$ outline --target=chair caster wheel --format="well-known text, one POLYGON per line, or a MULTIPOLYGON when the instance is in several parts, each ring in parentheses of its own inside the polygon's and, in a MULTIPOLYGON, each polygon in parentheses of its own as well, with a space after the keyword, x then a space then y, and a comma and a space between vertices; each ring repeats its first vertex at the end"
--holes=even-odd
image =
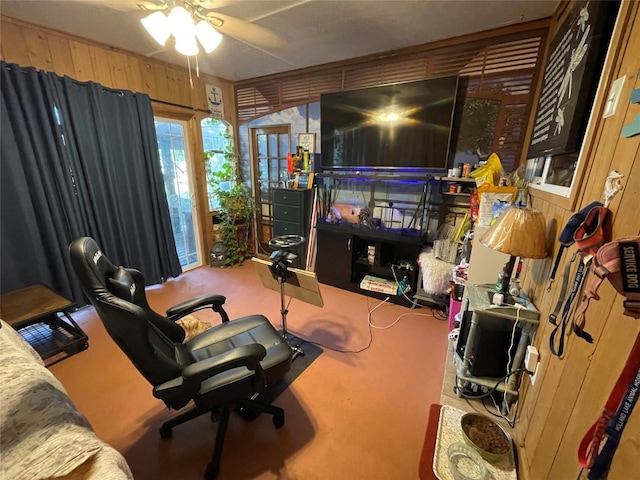
POLYGON ((171 437, 172 435, 172 429, 168 427, 162 426, 160 429, 160 434, 161 438, 166 439, 171 437))
POLYGON ((217 409, 215 409, 211 411, 211 422, 214 423, 218 422, 220 420, 221 416, 221 414, 219 410, 217 409))
POLYGON ((210 463, 210 464, 207 465, 204 476, 205 480, 215 480, 218 476, 220 470, 219 467, 210 463))
POLYGON ((272 417, 272 421, 273 423, 276 428, 279 428, 283 426, 285 422, 285 418, 284 415, 276 415, 272 417))

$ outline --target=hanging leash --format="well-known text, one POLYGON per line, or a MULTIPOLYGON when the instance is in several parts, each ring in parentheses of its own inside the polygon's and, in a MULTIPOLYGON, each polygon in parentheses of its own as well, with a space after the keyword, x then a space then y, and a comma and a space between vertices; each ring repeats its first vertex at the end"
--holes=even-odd
MULTIPOLYGON (((604 225, 609 212, 608 208, 598 202, 594 202, 580 212, 581 223, 575 227, 575 222, 570 226, 573 231, 573 241, 577 246, 578 250, 573 256, 569 264, 564 267, 563 283, 556 307, 549 317, 549 322, 555 325, 549 339, 549 347, 552 354, 561 358, 564 353, 565 335, 571 316, 572 306, 575 299, 582 296, 583 283, 590 266, 593 257, 605 240, 605 232, 604 225), (573 286, 569 296, 564 300, 567 293, 568 281, 570 273, 571 265, 575 260, 578 254, 580 259, 573 282, 573 286), (560 325, 556 323, 561 304, 564 303, 560 325)), ((593 338, 581 327, 573 322, 572 329, 578 336, 592 344, 593 338)))
POLYGON ((563 286, 555 310, 549 317, 549 321, 555 325, 549 339, 549 348, 552 354, 559 357, 563 357, 564 351, 566 328, 568 324, 571 310, 571 305, 581 289, 583 283, 584 273, 586 265, 582 260, 579 260, 571 292, 564 302, 564 307, 562 310, 561 321, 557 324, 557 316, 563 303, 565 297, 572 264, 578 256, 577 251, 565 267, 563 278, 563 286))
POLYGON ((547 291, 550 291, 555 280, 555 277, 561 261, 564 250, 572 246, 576 241, 576 233, 585 221, 591 211, 595 208, 604 206, 601 202, 595 201, 585 207, 578 212, 571 216, 561 233, 558 240, 560 244, 560 248, 556 256, 552 270, 548 282, 547 291))
MULTIPOLYGON (((583 468, 592 468, 587 477, 591 480, 598 480, 605 477, 611 463, 625 426, 640 393, 640 335, 638 335, 624 367, 611 393, 599 418, 586 433, 578 448, 578 461, 583 468), (600 446, 606 435, 607 439, 601 451, 600 446)), ((597 289, 606 278, 618 292, 626 297, 624 301, 625 315, 640 319, 640 235, 633 237, 625 237, 601 246, 593 260, 593 275, 584 293, 581 303, 576 312, 582 319, 591 299, 599 300, 597 289)))
POLYGON ((593 337, 584 330, 585 323, 584 314, 586 307, 581 305, 575 315, 571 316, 572 304, 575 299, 584 297, 583 291, 590 268, 592 258, 596 256, 600 248, 610 237, 610 225, 607 221, 609 216, 609 203, 622 188, 620 181, 623 176, 614 170, 607 177, 603 194, 605 204, 596 201, 589 204, 571 217, 559 236, 560 248, 556 257, 549 279, 547 290, 550 291, 560 264, 563 251, 575 243, 582 259, 576 271, 572 291, 566 299, 571 263, 577 258, 575 253, 568 266, 565 266, 562 285, 557 303, 553 311, 549 316, 549 322, 555 325, 549 339, 551 353, 559 357, 563 356, 566 330, 570 317, 572 324, 572 330, 576 335, 589 343, 593 343, 593 337), (562 320, 559 325, 556 320, 562 308, 562 320))
POLYGON ((616 413, 611 420, 609 425, 606 430, 607 439, 603 448, 594 461, 588 476, 588 480, 599 480, 606 477, 623 432, 629 418, 638 400, 640 385, 640 366, 639 366, 634 377, 630 383, 616 413))
MULTIPOLYGON (((612 419, 616 418, 613 431, 614 439, 607 450, 602 449, 603 456, 598 465, 598 469, 593 476, 589 475, 589 480, 599 479, 603 472, 604 465, 608 466, 617 446, 615 438, 620 436, 626 423, 619 425, 617 411, 626 404, 622 401, 627 391, 631 389, 637 380, 638 369, 640 368, 640 334, 636 339, 634 346, 624 368, 617 381, 608 399, 601 415, 584 436, 579 446, 578 453, 579 465, 584 468, 590 468, 595 465, 600 455, 600 446, 605 436, 609 434, 607 427, 612 423, 612 419)), ((626 412, 627 418, 636 402, 632 405, 628 405, 621 412, 626 412)), ((637 398, 637 388, 635 392, 637 398)))

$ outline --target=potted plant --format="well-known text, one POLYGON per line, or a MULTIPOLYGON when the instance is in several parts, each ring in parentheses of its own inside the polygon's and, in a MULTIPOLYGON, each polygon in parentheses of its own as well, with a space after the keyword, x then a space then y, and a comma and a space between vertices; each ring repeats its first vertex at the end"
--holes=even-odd
POLYGON ((255 211, 255 203, 250 190, 242 181, 241 170, 238 157, 235 152, 233 145, 229 143, 222 153, 214 151, 205 152, 205 160, 207 167, 207 179, 211 192, 215 199, 223 250, 225 256, 223 264, 229 266, 242 263, 248 255, 249 246, 250 223, 255 211))

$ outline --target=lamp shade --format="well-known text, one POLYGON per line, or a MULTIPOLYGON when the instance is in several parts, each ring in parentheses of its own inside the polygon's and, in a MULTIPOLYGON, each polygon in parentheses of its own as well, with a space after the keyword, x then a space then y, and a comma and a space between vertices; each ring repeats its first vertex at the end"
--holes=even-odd
POLYGON ((543 258, 547 257, 546 248, 546 229, 544 217, 541 212, 524 207, 512 206, 505 210, 482 237, 480 241, 484 246, 509 255, 524 258, 543 258))
POLYGON ((217 48, 220 43, 222 39, 222 35, 206 21, 202 20, 198 22, 195 28, 196 36, 200 43, 203 47, 206 53, 210 53, 217 48))
POLYGON ((171 33, 171 28, 167 18, 161 11, 157 11, 140 20, 143 26, 160 45, 164 46, 171 33))

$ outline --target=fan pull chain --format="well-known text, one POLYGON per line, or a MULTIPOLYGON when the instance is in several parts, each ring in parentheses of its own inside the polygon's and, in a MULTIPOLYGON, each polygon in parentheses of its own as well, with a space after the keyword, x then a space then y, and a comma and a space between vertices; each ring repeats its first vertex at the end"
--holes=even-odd
POLYGON ((199 66, 198 57, 196 54, 195 58, 196 62, 196 74, 198 78, 200 77, 199 70, 199 66))
POLYGON ((194 88, 193 83, 191 68, 190 61, 190 57, 187 56, 188 64, 189 77, 191 89, 193 89, 194 88))

